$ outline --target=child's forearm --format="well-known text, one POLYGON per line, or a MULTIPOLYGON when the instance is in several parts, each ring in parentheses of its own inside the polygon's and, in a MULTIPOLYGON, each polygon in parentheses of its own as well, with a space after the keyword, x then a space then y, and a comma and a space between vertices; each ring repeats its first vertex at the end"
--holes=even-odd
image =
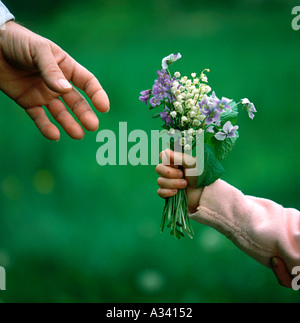
POLYGON ((211 226, 226 236, 244 252, 265 266, 270 267, 270 261, 273 256, 278 256, 284 260, 290 273, 295 266, 300 266, 300 212, 294 209, 286 209, 279 205, 269 200, 248 196, 221 180, 219 180, 210 186, 205 188, 202 194, 199 207, 196 213, 191 215, 191 218, 203 224, 211 226))

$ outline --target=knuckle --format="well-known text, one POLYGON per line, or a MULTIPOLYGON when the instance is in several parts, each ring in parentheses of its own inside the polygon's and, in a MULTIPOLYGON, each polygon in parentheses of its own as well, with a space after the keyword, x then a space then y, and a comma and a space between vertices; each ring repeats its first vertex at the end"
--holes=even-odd
POLYGON ((157 184, 160 186, 161 186, 162 178, 160 176, 157 180, 157 184))
POLYGON ((47 67, 47 72, 52 74, 57 73, 61 73, 61 72, 58 66, 55 62, 50 62, 47 67))
POLYGON ((161 173, 162 165, 163 164, 160 164, 156 166, 156 171, 159 175, 161 173))

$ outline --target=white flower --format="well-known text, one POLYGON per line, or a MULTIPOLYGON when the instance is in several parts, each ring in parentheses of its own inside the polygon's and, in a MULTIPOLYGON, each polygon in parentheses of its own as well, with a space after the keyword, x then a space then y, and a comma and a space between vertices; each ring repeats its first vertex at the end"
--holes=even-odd
POLYGON ((202 81, 206 83, 208 82, 208 80, 207 76, 203 75, 202 74, 201 79, 202 81))
POLYGON ((206 85, 203 87, 203 92, 206 93, 212 92, 210 91, 212 90, 210 86, 206 85))
POLYGON ((194 78, 196 78, 197 74, 196 73, 192 73, 191 76, 194 78))
POLYGON ((191 119, 192 118, 196 117, 196 112, 195 111, 191 111, 190 114, 191 119))
POLYGON ((174 75, 176 78, 180 78, 181 75, 180 72, 175 72, 174 75))
POLYGON ((169 114, 174 118, 177 116, 177 112, 175 111, 173 111, 169 114))
POLYGON ((171 128, 169 130, 169 134, 171 135, 175 134, 175 129, 171 128))
POLYGON ((192 85, 192 81, 191 80, 187 80, 186 82, 186 86, 189 87, 192 85))
POLYGON ((245 98, 241 100, 241 102, 243 105, 250 104, 252 103, 248 100, 250 99, 245 98))
POLYGON ((172 83, 172 87, 176 87, 176 90, 178 88, 179 84, 179 82, 177 81, 175 81, 172 83))
POLYGON ((195 101, 191 99, 188 99, 187 103, 188 105, 192 105, 192 107, 195 103, 195 101))
POLYGON ((183 108, 181 104, 177 109, 176 107, 176 111, 181 114, 183 113, 183 108))
POLYGON ((193 121, 193 125, 196 126, 200 126, 200 124, 201 124, 199 120, 195 119, 193 121))
POLYGON ((188 79, 185 75, 184 77, 181 78, 180 82, 183 84, 185 84, 188 79))
POLYGON ((197 130, 196 131, 197 136, 198 135, 204 132, 204 130, 203 129, 199 129, 197 130))
POLYGON ((181 146, 185 146, 186 142, 186 139, 185 138, 181 138, 179 142, 181 146))
POLYGON ((199 84, 199 78, 195 78, 194 80, 194 84, 199 84))
POLYGON ((191 150, 191 146, 188 144, 187 143, 184 147, 185 152, 186 151, 190 151, 191 150))
POLYGON ((162 60, 162 68, 166 70, 167 68, 168 70, 168 66, 172 64, 178 60, 182 57, 180 53, 179 53, 176 55, 172 54, 166 57, 162 60))
POLYGON ((188 142, 192 142, 194 139, 194 137, 192 136, 190 136, 187 138, 188 142))
POLYGON ((187 117, 183 116, 181 119, 181 123, 182 121, 183 123, 188 121, 187 117))
POLYGON ((193 134, 195 130, 193 128, 189 128, 191 129, 188 129, 187 133, 189 134, 193 134))

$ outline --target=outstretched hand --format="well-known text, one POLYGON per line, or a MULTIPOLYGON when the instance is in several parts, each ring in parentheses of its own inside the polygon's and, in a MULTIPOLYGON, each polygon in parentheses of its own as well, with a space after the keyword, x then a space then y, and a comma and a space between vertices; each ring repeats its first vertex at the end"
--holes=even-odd
POLYGON ((271 264, 273 272, 277 279, 279 284, 284 287, 288 288, 292 288, 292 281, 294 277, 289 273, 286 266, 284 262, 281 258, 277 257, 273 257, 271 261, 271 264))
POLYGON ((107 112, 109 108, 109 98, 94 75, 78 63, 57 45, 50 41, 13 22, 7 22, 6 30, 0 31, 0 89, 24 109, 40 131, 46 138, 56 141, 60 139, 60 133, 57 127, 49 120, 43 107, 47 108, 53 117, 72 139, 81 139, 85 136, 82 126, 89 131, 97 131, 99 124, 99 120, 83 96, 70 83, 84 91, 91 100, 95 108, 101 112, 107 112), (81 125, 76 121, 62 101, 67 105, 77 118, 81 125))

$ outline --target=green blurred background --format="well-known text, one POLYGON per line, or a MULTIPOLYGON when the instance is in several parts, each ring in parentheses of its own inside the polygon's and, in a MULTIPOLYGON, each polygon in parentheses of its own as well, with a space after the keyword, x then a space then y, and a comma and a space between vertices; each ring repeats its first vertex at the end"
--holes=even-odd
MULTIPOLYGON (((163 203, 156 194, 157 188, 155 166, 132 166, 100 167, 96 161, 97 144, 95 133, 88 133, 83 141, 75 142, 64 134, 58 143, 49 142, 40 135, 32 122, 18 106, 4 95, 0 94, 1 117, 0 122, 0 265, 7 269, 7 292, 0 292, 1 302, 299 302, 300 294, 280 287, 271 272, 241 252, 228 240, 212 229, 193 222, 196 238, 175 241, 167 232, 160 234, 159 229, 163 203)), ((6 4, 22 24, 57 43, 96 75, 110 96, 111 112, 100 116, 100 129, 110 129, 117 132, 120 121, 128 121, 128 131, 142 129, 150 133, 151 129, 159 129, 160 124, 138 99, 140 91, 150 87, 163 57, 171 53, 181 52, 183 58, 176 66, 184 75, 210 68, 209 82, 218 95, 238 99, 248 97, 254 101, 259 112, 253 122, 244 114, 239 118, 240 138, 234 151, 224 162, 226 173, 223 178, 247 194, 269 198, 288 207, 300 209, 299 168, 299 101, 300 70, 299 65, 300 33, 291 29, 293 1, 281 0, 214 1, 144 0, 69 1, 7 0, 6 4)))

